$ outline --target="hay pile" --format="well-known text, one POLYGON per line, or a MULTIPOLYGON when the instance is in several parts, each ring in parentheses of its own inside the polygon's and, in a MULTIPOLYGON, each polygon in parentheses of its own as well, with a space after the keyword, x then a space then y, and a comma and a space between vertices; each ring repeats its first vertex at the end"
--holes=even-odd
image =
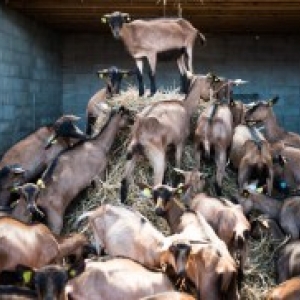
MULTIPOLYGON (((77 201, 68 211, 65 218, 65 231, 69 232, 74 231, 78 231, 76 220, 82 213, 96 208, 104 203, 119 204, 119 190, 126 159, 126 150, 129 139, 130 129, 122 132, 118 137, 110 153, 109 164, 105 175, 105 179, 96 179, 96 188, 90 188, 79 196, 77 201)), ((275 279, 273 257, 278 244, 271 240, 267 237, 263 237, 260 241, 250 240, 250 256, 249 263, 246 269, 244 281, 242 287, 241 299, 250 300, 264 299, 264 295, 271 287, 275 285, 275 279)), ((182 95, 178 94, 177 90, 158 92, 153 98, 140 98, 135 88, 130 87, 125 91, 111 101, 109 105, 116 106, 124 105, 137 113, 148 104, 158 101, 170 99, 183 99, 182 95)), ((150 220, 161 231, 167 235, 171 233, 165 220, 155 215, 151 201, 143 199, 138 188, 135 184, 131 183, 128 196, 128 203, 138 210, 150 220)), ((134 180, 151 184, 153 179, 153 173, 147 161, 140 161, 134 171, 134 180)), ((193 168, 195 164, 193 150, 192 138, 190 138, 186 145, 183 157, 182 169, 188 170, 193 168)), ((226 196, 233 195, 237 188, 236 179, 236 173, 227 169, 227 176, 223 182, 223 191, 226 196)), ((168 159, 167 172, 167 179, 171 177, 172 170, 171 163, 174 167, 174 157, 168 159)), ((214 165, 203 165, 202 170, 210 174, 215 174, 214 165)), ((210 182, 205 190, 213 196, 214 190, 210 182)), ((192 120, 192 126, 195 126, 196 115, 192 120)), ((199 107, 199 113, 204 107, 199 107)), ((193 132, 194 128, 190 131, 193 132)))

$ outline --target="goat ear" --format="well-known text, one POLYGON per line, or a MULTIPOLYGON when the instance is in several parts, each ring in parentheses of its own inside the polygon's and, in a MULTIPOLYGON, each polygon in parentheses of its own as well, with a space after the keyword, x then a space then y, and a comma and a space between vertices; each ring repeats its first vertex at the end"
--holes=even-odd
POLYGON ((71 279, 79 275, 85 271, 85 266, 86 268, 85 262, 84 260, 80 260, 79 262, 69 267, 67 271, 68 277, 70 279, 71 279))
POLYGON ((275 96, 275 97, 267 102, 269 107, 270 105, 271 107, 278 102, 279 98, 279 96, 275 96))
POLYGON ((153 188, 149 185, 145 183, 140 182, 136 185, 140 188, 142 196, 146 198, 151 198, 152 196, 152 194, 153 188))
POLYGON ((185 184, 185 185, 181 183, 180 183, 174 191, 173 193, 177 195, 181 195, 185 193, 190 186, 190 184, 185 184))
POLYGON ((248 198, 250 194, 248 190, 244 189, 241 194, 244 198, 248 198))

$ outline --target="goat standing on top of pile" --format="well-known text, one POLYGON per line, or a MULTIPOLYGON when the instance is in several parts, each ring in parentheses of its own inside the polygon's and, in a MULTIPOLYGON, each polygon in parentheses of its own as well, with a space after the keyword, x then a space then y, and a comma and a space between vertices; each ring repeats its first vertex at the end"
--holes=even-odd
MULTIPOLYGON (((78 193, 91 184, 91 183, 97 176, 102 175, 106 168, 108 161, 108 154, 118 132, 120 127, 126 126, 129 120, 129 111, 123 107, 117 110, 113 110, 110 115, 109 119, 101 132, 94 137, 83 143, 79 143, 69 150, 63 153, 56 158, 48 168, 41 178, 44 182, 45 188, 41 189, 36 185, 34 185, 35 189, 19 200, 25 201, 31 212, 35 211, 40 214, 39 209, 45 215, 47 224, 54 233, 59 234, 63 225, 63 218, 65 210, 78 193), (35 207, 39 208, 38 212, 35 207)), ((20 214, 25 218, 29 219, 29 214, 23 210, 20 214)), ((42 187, 42 184, 39 180, 38 182, 42 187)))
POLYGON ((279 126, 275 114, 273 110, 273 106, 278 102, 279 97, 275 97, 268 101, 261 101, 255 102, 250 106, 252 106, 245 114, 245 122, 262 123, 265 128, 265 136, 269 143, 273 144, 280 141, 284 143, 289 146, 295 147, 296 148, 300 148, 300 135, 292 132, 286 132, 283 128, 279 126))
POLYGON ((113 66, 108 69, 104 69, 97 72, 99 77, 104 79, 106 83, 106 88, 101 89, 97 93, 92 96, 88 102, 86 110, 86 117, 87 121, 86 128, 86 132, 89 136, 93 134, 93 127, 96 123, 97 119, 102 112, 103 107, 101 107, 101 103, 105 102, 105 101, 110 99, 117 94, 119 94, 120 87, 122 79, 133 74, 133 71, 119 69, 113 66))
POLYGON ((273 164, 270 146, 258 129, 243 125, 239 125, 234 130, 230 154, 230 161, 234 168, 238 169, 238 189, 241 191, 253 181, 258 180, 258 187, 267 184, 267 191, 270 196, 272 194, 274 173, 273 164))
POLYGON ((109 24, 113 34, 116 39, 122 39, 129 53, 135 60, 138 70, 139 95, 144 95, 143 70, 143 59, 146 58, 150 67, 149 77, 150 81, 150 92, 152 96, 156 91, 155 73, 157 57, 160 53, 171 52, 175 52, 182 82, 181 91, 187 93, 186 76, 186 71, 193 72, 192 62, 193 48, 196 38, 199 35, 203 44, 205 43, 205 37, 186 20, 181 18, 163 18, 151 20, 137 20, 130 22, 130 17, 128 13, 115 12, 111 14, 107 14, 102 17, 102 21, 109 24), (187 64, 184 62, 187 58, 187 64))
POLYGON ((121 185, 121 201, 124 202, 127 196, 128 180, 132 174, 134 168, 139 154, 145 155, 149 160, 154 172, 154 185, 161 184, 163 180, 166 163, 166 151, 168 146, 174 145, 176 149, 176 167, 180 168, 181 159, 184 145, 187 138, 190 132, 190 121, 192 114, 196 112, 199 100, 201 99, 206 102, 211 100, 212 94, 222 98, 223 94, 227 95, 229 81, 220 79, 214 75, 209 74, 200 76, 195 75, 191 77, 190 90, 184 101, 176 100, 161 101, 152 104, 146 107, 137 115, 135 123, 133 127, 131 140, 127 150, 127 162, 125 168, 125 173, 121 185))

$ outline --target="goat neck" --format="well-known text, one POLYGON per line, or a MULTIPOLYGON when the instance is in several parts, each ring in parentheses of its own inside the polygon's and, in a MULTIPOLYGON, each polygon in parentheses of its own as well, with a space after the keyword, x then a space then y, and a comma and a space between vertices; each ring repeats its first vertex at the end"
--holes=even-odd
POLYGON ((261 194, 256 194, 251 196, 253 203, 253 208, 258 210, 266 214, 272 218, 278 219, 279 217, 283 202, 274 199, 268 196, 261 194))
POLYGON ((283 139, 286 135, 286 133, 284 129, 280 127, 278 123, 275 115, 272 109, 270 109, 270 111, 267 118, 266 118, 264 122, 265 126, 265 133, 267 140, 271 143, 276 142, 281 139, 283 139))
POLYGON ((114 141, 116 135, 118 131, 120 123, 122 118, 121 114, 117 113, 116 114, 111 116, 110 118, 104 126, 102 130, 91 142, 91 143, 99 145, 102 151, 104 150, 105 153, 108 153, 114 141))
POLYGON ((187 112, 188 116, 190 116, 196 111, 200 97, 201 91, 201 85, 198 78, 193 78, 191 83, 189 92, 183 101, 183 104, 187 112))
POLYGON ((180 224, 180 219, 182 215, 186 212, 186 210, 182 204, 181 206, 176 198, 175 202, 173 198, 170 202, 170 206, 166 213, 166 219, 171 229, 171 232, 174 233, 178 232, 177 229, 180 224))

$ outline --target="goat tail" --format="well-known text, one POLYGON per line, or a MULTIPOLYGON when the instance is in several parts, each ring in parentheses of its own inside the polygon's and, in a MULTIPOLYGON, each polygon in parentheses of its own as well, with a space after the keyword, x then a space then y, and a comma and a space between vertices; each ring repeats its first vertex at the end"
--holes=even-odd
POLYGON ((204 35, 205 34, 202 34, 199 30, 198 33, 199 37, 200 35, 201 43, 202 45, 206 45, 206 39, 204 35))

